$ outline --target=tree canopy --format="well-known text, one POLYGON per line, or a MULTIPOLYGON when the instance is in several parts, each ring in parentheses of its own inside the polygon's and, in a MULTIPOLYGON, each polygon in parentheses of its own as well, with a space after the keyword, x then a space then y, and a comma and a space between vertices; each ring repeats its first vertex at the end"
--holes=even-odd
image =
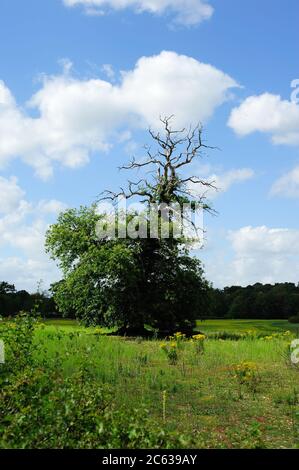
POLYGON ((31 311, 37 304, 39 309, 40 314, 45 317, 55 317, 58 313, 53 298, 46 292, 42 292, 38 291, 33 293, 29 293, 25 290, 20 290, 18 291, 14 285, 4 281, 0 282, 0 317, 6 317, 13 316, 22 311, 31 311))
POLYGON ((245 287, 236 286, 226 287, 222 290, 218 289, 212 289, 210 299, 210 316, 221 318, 252 319, 287 319, 292 316, 298 315, 299 311, 299 286, 292 283, 287 283, 265 284, 258 283, 245 287))
MULTIPOLYGON (((100 201, 109 200, 115 203, 121 195, 127 199, 138 198, 146 210, 151 203, 156 206, 160 227, 167 221, 172 228, 168 237, 162 237, 160 229, 154 238, 150 236, 150 218, 144 217, 147 223, 146 236, 128 237, 123 238, 113 237, 98 238, 95 233, 97 224, 101 222, 110 225, 106 213, 99 213, 97 204, 79 209, 71 209, 59 215, 57 223, 51 226, 46 236, 46 246, 52 257, 58 261, 64 275, 63 280, 54 286, 53 293, 61 312, 75 312, 76 316, 88 324, 98 324, 117 327, 126 334, 142 334, 146 325, 166 334, 177 330, 192 331, 196 319, 203 315, 207 307, 208 282, 204 279, 202 266, 197 258, 190 256, 187 241, 182 231, 179 236, 174 236, 175 217, 168 209, 170 204, 175 203, 181 207, 188 203, 193 213, 199 210, 211 210, 206 198, 206 190, 213 187, 213 183, 190 175, 183 176, 180 171, 196 159, 204 156, 203 152, 209 147, 203 143, 201 127, 178 130, 172 130, 172 117, 161 120, 164 134, 149 132, 157 148, 146 147, 147 157, 139 162, 134 158, 123 169, 145 171, 147 176, 134 182, 129 179, 127 190, 122 189, 118 192, 106 191, 100 196, 100 201)), ((127 227, 136 214, 128 212, 124 220, 127 227)))

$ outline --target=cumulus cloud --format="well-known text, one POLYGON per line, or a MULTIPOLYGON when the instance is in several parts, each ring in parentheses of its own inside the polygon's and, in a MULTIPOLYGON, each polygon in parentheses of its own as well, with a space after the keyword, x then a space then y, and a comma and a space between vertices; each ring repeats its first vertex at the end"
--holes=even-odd
POLYGON ((231 231, 228 237, 234 251, 234 259, 232 265, 232 272, 235 282, 243 285, 256 282, 270 283, 281 282, 298 282, 299 254, 299 230, 284 228, 270 228, 266 226, 261 226, 257 227, 248 226, 235 231, 231 231))
POLYGON ((101 69, 107 77, 108 79, 113 80, 115 79, 115 72, 111 64, 104 64, 101 69))
MULTIPOLYGON (((209 199, 213 199, 225 192, 227 192, 233 185, 237 183, 241 183, 253 178, 255 174, 253 170, 249 168, 233 169, 228 171, 218 172, 212 172, 211 167, 208 165, 200 171, 198 176, 201 177, 213 184, 216 189, 211 188, 206 191, 206 197, 209 199)), ((202 188, 199 184, 189 183, 189 190, 191 190, 193 194, 197 194, 198 190, 202 194, 202 188)))
POLYGON ((16 177, 12 177, 7 179, 1 176, 0 177, 0 214, 4 214, 9 213, 18 208, 23 197, 25 193, 19 186, 16 177))
POLYGON ((211 280, 215 286, 221 288, 226 286, 237 285, 245 286, 259 282, 272 284, 280 282, 291 282, 298 283, 299 261, 299 230, 287 228, 272 228, 265 226, 248 226, 235 230, 215 229, 208 229, 207 244, 205 250, 198 255, 204 261, 207 278, 211 280))
POLYGON ((44 243, 45 233, 49 225, 51 216, 65 209, 67 206, 61 202, 56 200, 44 200, 34 204, 29 202, 24 198, 25 193, 17 184, 16 178, 12 177, 6 180, 0 178, 0 201, 6 200, 2 214, 0 212, 0 279, 14 283, 20 288, 25 288, 31 290, 35 289, 39 280, 44 279, 48 285, 52 282, 59 279, 60 275, 59 271, 53 262, 50 261, 44 250, 44 243), (9 190, 5 193, 7 185, 9 190), (13 256, 9 255, 13 252, 13 256))
POLYGON ((278 195, 283 196, 289 198, 299 198, 299 166, 296 166, 293 170, 281 176, 273 185, 270 191, 270 195, 274 196, 278 195))
POLYGON ((284 100, 278 95, 265 93, 261 95, 248 97, 239 107, 233 109, 229 119, 228 124, 238 135, 243 136, 256 132, 261 132, 270 135, 274 144, 299 145, 299 107, 295 102, 284 100))
POLYGON ((67 209, 67 205, 64 203, 60 201, 55 199, 50 199, 52 200, 42 200, 38 203, 37 207, 37 211, 42 213, 45 214, 52 214, 57 215, 61 212, 67 209))
POLYGON ((176 114, 176 125, 180 126, 200 121, 205 122, 211 117, 215 109, 230 98, 230 90, 238 85, 231 77, 211 65, 205 64, 187 56, 179 55, 174 52, 164 51, 158 55, 140 58, 133 70, 122 73, 121 83, 114 85, 107 81, 99 79, 82 80, 72 77, 69 66, 61 76, 45 77, 39 91, 29 100, 25 109, 17 104, 11 92, 4 83, 0 81, 0 164, 5 165, 13 158, 20 157, 23 161, 32 166, 40 177, 45 179, 52 175, 54 163, 59 163, 67 167, 74 168, 87 164, 92 153, 109 150, 112 140, 118 140, 125 131, 157 126, 159 115, 176 114), (34 110, 36 117, 31 117, 30 108, 34 110))
POLYGON ((103 15, 110 10, 114 10, 118 11, 130 8, 137 13, 148 12, 155 15, 170 14, 173 16, 175 23, 185 25, 196 25, 209 18, 213 15, 214 9, 207 0, 63 0, 65 5, 69 7, 80 6, 84 7, 86 13, 92 15, 103 15))
POLYGON ((249 226, 241 228, 237 231, 230 231, 229 238, 235 251, 240 254, 246 254, 250 255, 259 253, 270 254, 270 255, 281 254, 285 255, 290 254, 299 253, 299 230, 293 230, 286 228, 269 228, 266 226, 262 226, 256 227, 249 226))
POLYGON ((218 189, 218 192, 214 191, 213 196, 216 197, 219 193, 228 191, 234 183, 240 183, 248 180, 254 178, 254 170, 247 168, 240 169, 235 169, 225 172, 218 174, 214 174, 210 175, 209 179, 214 182, 214 186, 218 189))
POLYGON ((51 283, 55 282, 61 278, 60 274, 54 263, 52 263, 30 258, 24 259, 20 257, 10 257, 2 258, 0 255, 0 279, 15 285, 19 289, 24 289, 30 292, 36 291, 40 281, 45 279, 48 284, 42 287, 48 288, 51 283))

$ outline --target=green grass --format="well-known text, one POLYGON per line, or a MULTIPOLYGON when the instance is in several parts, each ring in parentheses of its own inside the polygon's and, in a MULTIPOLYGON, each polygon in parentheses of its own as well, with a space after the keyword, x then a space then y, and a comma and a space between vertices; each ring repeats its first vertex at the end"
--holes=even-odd
MULTIPOLYGON (((240 341, 228 341, 210 340, 206 341, 204 356, 196 356, 192 344, 187 343, 176 366, 170 366, 164 353, 160 348, 161 342, 157 341, 126 340, 118 337, 110 337, 93 334, 91 328, 85 331, 74 324, 65 324, 59 329, 57 323, 40 328, 37 333, 37 340, 45 344, 44 355, 40 360, 59 357, 62 362, 65 375, 70 375, 78 369, 79 365, 85 364, 99 384, 109 384, 115 392, 115 402, 117 407, 126 406, 130 409, 133 399, 134 407, 145 405, 156 422, 170 430, 175 430, 194 437, 194 448, 248 448, 255 447, 282 448, 297 447, 299 440, 293 419, 294 409, 290 404, 295 389, 299 392, 298 371, 287 367, 284 355, 288 341, 280 339, 269 341, 257 339, 247 339, 240 341), (256 394, 245 387, 240 400, 238 383, 231 368, 243 361, 251 361, 257 364, 259 381, 256 394), (163 391, 166 391, 166 423, 163 422, 162 399, 163 391)), ((254 321, 246 323, 246 330, 249 325, 265 332, 276 331, 285 329, 285 322, 271 321, 267 329, 265 322, 254 321)), ((204 322, 211 332, 220 327, 223 329, 223 322, 204 322)), ((231 329, 238 332, 236 321, 231 329)))
MULTIPOLYGON (((287 331, 291 331, 299 337, 299 324, 294 324, 290 323, 286 320, 259 320, 255 319, 251 320, 243 319, 226 320, 222 319, 223 320, 211 320, 197 321, 196 330, 200 331, 206 334, 218 332, 223 332, 242 333, 249 330, 252 330, 262 334, 268 335, 268 334, 287 331)), ((48 326, 52 326, 68 331, 76 331, 80 330, 85 331, 84 327, 81 327, 76 320, 64 319, 56 319, 54 320, 45 320, 44 323, 48 326)), ((112 330, 101 328, 101 333, 107 333, 112 330)), ((92 331, 92 328, 87 330, 92 331)))
POLYGON ((289 330, 295 333, 299 332, 299 324, 292 324, 285 320, 248 320, 246 319, 242 320, 235 319, 233 320, 210 320, 198 321, 196 329, 207 333, 221 331, 241 333, 247 330, 254 330, 260 333, 269 334, 277 332, 281 332, 289 330))
MULTIPOLYGON (((291 331, 299 335, 299 324, 292 324, 285 320, 259 320, 255 319, 251 320, 236 319, 232 320, 220 319, 222 320, 211 320, 197 321, 196 330, 199 330, 207 334, 222 331, 228 332, 241 333, 249 330, 253 330, 259 333, 265 334, 265 335, 277 332, 291 331)), ((58 328, 65 331, 92 331, 92 328, 87 329, 81 326, 76 320, 68 319, 49 319, 43 321, 44 324, 50 327, 58 328)), ((99 330, 103 333, 109 332, 110 330, 106 328, 102 328, 99 330)), ((0 321, 0 327, 3 322, 0 321)))
MULTIPOLYGON (((290 338, 279 338, 267 341, 253 337, 234 341, 206 339, 204 355, 196 355, 193 343, 187 342, 179 353, 179 362, 175 365, 170 365, 159 341, 128 339, 103 335, 101 329, 85 328, 70 320, 51 320, 39 325, 35 334, 35 340, 41 347, 36 358, 41 365, 57 361, 65 377, 70 376, 83 367, 96 381, 99 387, 106 383, 112 389, 115 408, 147 407, 149 414, 160 427, 192 437, 192 446, 196 448, 294 448, 299 446, 299 423, 294 419, 299 409, 299 370, 286 365, 286 349, 290 338), (256 391, 245 385, 240 386, 233 370, 235 365, 245 361, 253 362, 258 366, 256 391), (163 397, 166 391, 166 416, 163 420, 163 397)), ((198 323, 198 329, 206 333, 224 331, 241 333, 245 330, 255 330, 261 333, 268 334, 294 329, 294 325, 282 320, 210 320, 198 323)))

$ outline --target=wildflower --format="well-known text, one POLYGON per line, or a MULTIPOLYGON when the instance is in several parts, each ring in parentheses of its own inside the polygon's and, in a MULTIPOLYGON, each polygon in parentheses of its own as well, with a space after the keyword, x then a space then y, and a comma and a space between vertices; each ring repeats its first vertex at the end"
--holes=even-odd
POLYGON ((271 335, 269 336, 265 336, 263 339, 263 340, 268 341, 273 339, 273 336, 271 335))
POLYGON ((186 335, 181 332, 176 332, 174 335, 175 338, 185 338, 186 335))
POLYGON ((192 341, 193 341, 195 345, 195 349, 197 354, 203 354, 204 350, 204 341, 206 337, 206 336, 202 334, 192 335, 192 341))
POLYGON ((241 363, 234 366, 234 378, 238 380, 239 386, 239 394, 241 399, 242 395, 241 389, 244 384, 254 393, 256 392, 258 382, 258 378, 257 371, 258 371, 256 363, 248 361, 246 363, 245 361, 241 363))
POLYGON ((198 335, 194 335, 191 337, 195 340, 200 341, 204 341, 206 337, 205 335, 201 334, 196 334, 198 335))

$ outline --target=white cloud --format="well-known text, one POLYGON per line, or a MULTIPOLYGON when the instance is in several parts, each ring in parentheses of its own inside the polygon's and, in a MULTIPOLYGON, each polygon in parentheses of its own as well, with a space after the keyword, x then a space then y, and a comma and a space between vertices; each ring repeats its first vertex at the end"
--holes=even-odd
POLYGON ((232 245, 234 252, 234 258, 231 268, 235 283, 244 285, 257 282, 269 283, 282 282, 298 282, 299 254, 299 230, 284 228, 271 228, 264 226, 254 227, 248 226, 235 231, 231 231, 228 237, 232 245))
POLYGON ((213 174, 209 176, 209 180, 214 182, 214 186, 218 189, 218 193, 214 191, 214 196, 217 196, 219 193, 228 191, 234 183, 240 183, 248 180, 254 178, 254 170, 247 168, 240 169, 235 169, 225 172, 221 174, 213 174))
POLYGON ((273 255, 280 254, 299 254, 299 230, 293 230, 286 228, 269 228, 266 226, 261 226, 257 227, 247 226, 235 231, 230 231, 229 238, 236 253, 241 254, 246 254, 250 255, 260 253, 273 255))
POLYGON ((239 230, 230 232, 229 239, 231 241, 235 254, 232 266, 232 274, 236 282, 244 285, 257 282, 269 283, 282 282, 298 282, 299 254, 299 230, 295 230, 284 228, 270 228, 265 226, 257 227, 252 227, 244 227, 239 230))
POLYGON ((239 136, 244 136, 254 132, 262 132, 270 135, 274 144, 299 145, 299 107, 295 102, 284 100, 279 96, 266 93, 261 95, 248 97, 239 107, 233 109, 229 119, 228 124, 239 136))
POLYGON ((122 10, 127 8, 131 8, 137 13, 147 12, 158 15, 166 14, 170 14, 174 15, 174 22, 178 24, 189 25, 196 25, 209 18, 213 15, 214 9, 207 0, 63 0, 65 5, 69 7, 78 6, 83 6, 87 14, 94 15, 102 15, 111 10, 122 10))
MULTIPOLYGON (((234 169, 224 172, 211 172, 211 167, 208 165, 204 167, 199 172, 199 177, 203 177, 207 181, 213 184, 216 189, 208 189, 206 192, 206 197, 209 199, 214 199, 222 193, 226 192, 236 183, 240 183, 248 180, 254 178, 254 171, 249 168, 234 169)), ((189 189, 195 194, 202 193, 203 189, 199 184, 189 183, 189 189)))
POLYGON ((49 214, 53 214, 57 215, 61 212, 67 209, 67 205, 55 199, 51 199, 53 200, 43 200, 39 202, 36 209, 42 213, 49 214))
POLYGON ((113 80, 114 80, 115 76, 115 72, 111 64, 104 64, 101 69, 104 72, 108 79, 113 80))
MULTIPOLYGON (((44 279, 48 285, 55 280, 60 278, 59 271, 55 265, 45 253, 44 246, 45 233, 49 225, 51 214, 56 214, 67 207, 67 206, 58 200, 41 201, 36 204, 32 204, 24 199, 25 192, 17 186, 17 197, 11 199, 13 203, 5 205, 5 213, 0 216, 0 279, 14 283, 17 287, 32 290, 36 289, 37 284, 40 279, 44 279)), ((16 179, 13 177, 6 181, 16 185, 16 179)))
POLYGON ((59 271, 53 263, 38 260, 30 258, 24 259, 20 257, 13 257, 1 258, 0 256, 0 279, 15 285, 17 289, 24 289, 30 292, 36 291, 40 281, 46 281, 46 285, 42 287, 48 288, 51 283, 55 282, 61 278, 59 271))
POLYGON ((18 185, 16 177, 12 177, 7 179, 1 176, 0 177, 0 214, 5 214, 10 212, 18 208, 23 197, 25 193, 18 185))
POLYGON ((284 196, 288 198, 299 198, 299 165, 292 170, 279 178, 273 185, 270 191, 270 195, 274 196, 279 195, 284 196))
POLYGON ((217 287, 222 287, 234 285, 240 285, 245 286, 259 282, 263 283, 292 282, 298 283, 299 279, 299 230, 286 228, 270 228, 266 226, 246 226, 237 230, 213 229, 208 229, 207 245, 202 253, 198 253, 200 257, 204 261, 207 278, 217 287))
POLYGON ((69 65, 61 76, 45 77, 40 89, 26 104, 37 113, 38 117, 32 117, 28 111, 17 105, 12 94, 2 81, 0 84, 0 166, 6 164, 13 158, 20 157, 25 162, 33 167, 38 175, 45 179, 52 175, 54 163, 59 163, 72 169, 86 164, 93 152, 106 151, 110 148, 110 143, 125 131, 138 128, 157 127, 159 115, 176 114, 176 125, 180 126, 200 121, 205 122, 211 117, 215 109, 230 98, 230 89, 239 86, 233 79, 221 71, 210 65, 201 63, 193 58, 171 52, 164 51, 158 55, 140 58, 132 71, 122 73, 121 83, 116 85, 100 79, 79 80, 71 76, 69 65))
POLYGON ((171 52, 165 51, 158 55, 139 59, 134 70, 123 75, 123 82, 121 86, 121 93, 125 106, 136 115, 142 118, 144 126, 157 124, 157 117, 162 114, 175 114, 177 125, 186 125, 191 122, 206 121, 211 117, 215 109, 230 98, 229 90, 238 86, 236 82, 226 74, 210 65, 202 63, 190 57, 171 52))

